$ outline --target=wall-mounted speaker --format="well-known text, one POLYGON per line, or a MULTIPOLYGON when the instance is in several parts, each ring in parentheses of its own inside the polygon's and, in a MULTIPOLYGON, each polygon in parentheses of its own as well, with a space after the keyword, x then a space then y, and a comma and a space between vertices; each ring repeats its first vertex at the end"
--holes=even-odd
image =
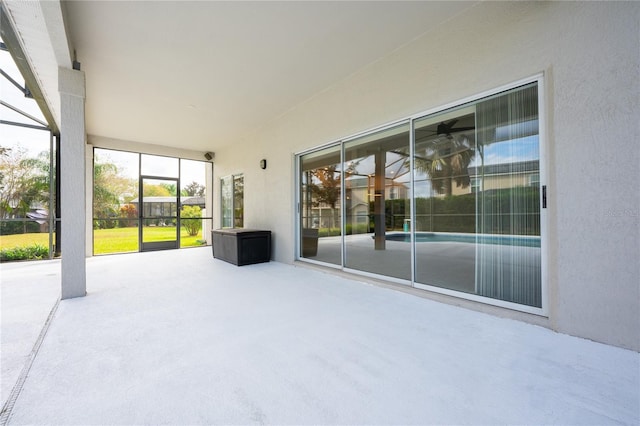
POLYGON ((215 153, 211 152, 206 152, 204 155, 205 159, 209 161, 210 161, 215 158, 215 153))

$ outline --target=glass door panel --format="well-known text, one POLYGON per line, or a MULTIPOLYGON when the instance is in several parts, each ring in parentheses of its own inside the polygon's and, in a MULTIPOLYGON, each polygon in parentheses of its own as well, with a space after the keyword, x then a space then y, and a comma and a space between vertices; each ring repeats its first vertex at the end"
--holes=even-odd
POLYGON ((242 174, 226 176, 221 179, 221 220, 222 228, 242 228, 244 225, 244 178, 242 174))
POLYGON ((142 202, 140 235, 141 251, 172 249, 179 247, 178 191, 178 179, 155 178, 141 177, 141 198, 142 202))
POLYGON ((139 154, 105 149, 94 148, 93 203, 93 255, 139 251, 139 213, 138 209, 139 201, 139 154))
POLYGON ((473 189, 469 168, 478 157, 475 139, 475 106, 466 106, 420 119, 415 122, 414 176, 416 215, 415 239, 416 243, 416 282, 471 293, 475 292, 475 265, 476 193, 473 189))
POLYGON ((419 283, 537 307, 541 307, 540 200, 540 152, 538 134, 538 105, 537 84, 532 84, 415 121, 414 175, 416 216, 415 238, 416 272, 415 281, 419 283))
POLYGON ((212 163, 193 160, 180 159, 180 180, 181 184, 180 199, 180 222, 181 226, 180 235, 180 244, 181 248, 198 246, 207 244, 208 239, 210 242, 212 204, 211 197, 207 188, 207 181, 211 179, 212 173, 212 163))
POLYGON ((345 238, 345 267, 407 280, 411 279, 410 210, 410 190, 409 159, 410 153, 409 124, 404 124, 345 143, 345 238))
POLYGON ((538 92, 536 83, 479 102, 477 106, 478 144, 482 154, 472 169, 479 179, 477 202, 477 231, 476 292, 484 296, 541 308, 541 243, 540 212, 540 154, 538 120, 538 92))
POLYGON ((341 217, 341 174, 340 146, 336 146, 302 156, 300 162, 300 191, 301 208, 300 213, 300 244, 301 250, 300 257, 316 260, 337 265, 341 265, 342 260, 341 249, 342 222, 341 217))

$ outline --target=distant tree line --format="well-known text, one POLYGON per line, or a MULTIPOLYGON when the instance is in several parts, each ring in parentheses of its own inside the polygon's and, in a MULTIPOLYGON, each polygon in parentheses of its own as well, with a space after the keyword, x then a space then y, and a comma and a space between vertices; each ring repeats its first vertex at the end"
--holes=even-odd
POLYGON ((49 210, 49 151, 43 151, 34 158, 29 156, 27 150, 22 147, 8 147, 0 146, 0 219, 2 219, 0 233, 4 235, 39 231, 39 225, 34 222, 20 221, 12 222, 6 219, 25 219, 30 211, 37 209, 49 210))

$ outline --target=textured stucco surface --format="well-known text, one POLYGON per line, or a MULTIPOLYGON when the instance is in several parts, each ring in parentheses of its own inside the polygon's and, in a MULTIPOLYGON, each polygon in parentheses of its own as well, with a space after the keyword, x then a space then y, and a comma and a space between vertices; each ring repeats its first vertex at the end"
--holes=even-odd
POLYGON ((85 263, 86 249, 85 225, 87 220, 85 198, 86 190, 85 173, 86 155, 86 138, 84 117, 84 103, 85 89, 83 72, 59 67, 59 86, 61 102, 61 139, 60 148, 61 210, 63 231, 61 235, 62 255, 62 299, 84 296, 86 292, 86 268, 85 263))
POLYGON ((516 2, 480 4, 444 23, 429 29, 423 36, 320 93, 233 147, 216 153, 215 190, 219 191, 219 178, 232 173, 245 173, 245 225, 254 228, 267 228, 273 230, 275 259, 286 263, 294 260, 294 154, 383 124, 484 92, 541 72, 545 78, 546 162, 549 193, 548 226, 548 290, 549 326, 560 331, 640 351, 640 293, 638 279, 640 275, 640 193, 637 189, 640 159, 639 98, 639 53, 640 4, 632 2, 608 3, 516 2), (263 171, 258 166, 260 158, 268 158, 269 168, 263 171))
POLYGON ((46 320, 60 295, 60 259, 49 261, 0 263, 0 407, 4 406, 20 376, 46 320))
MULTIPOLYGON (((546 269, 548 320, 464 301, 453 302, 487 312, 538 323, 559 331, 640 351, 640 193, 637 189, 640 159, 640 103, 640 2, 481 2, 438 24, 425 27, 425 34, 329 87, 225 149, 217 150, 213 189, 220 194, 219 178, 236 172, 245 174, 245 227, 272 229, 274 257, 281 262, 294 262, 295 224, 295 154, 424 111, 429 111, 540 73, 544 73, 546 162, 548 194, 546 269), (258 165, 261 158, 268 159, 268 168, 262 171, 258 165)), ((89 249, 84 229, 88 230, 85 186, 91 176, 85 174, 84 116, 81 99, 85 87, 76 82, 79 73, 60 67, 60 104, 62 128, 62 216, 68 233, 63 233, 64 257, 62 268, 64 298, 84 294, 84 255, 89 249)), ((220 207, 217 196, 212 209, 218 222, 220 207)), ((128 141, 115 141, 111 147, 123 147, 128 141)), ((58 50, 48 55, 55 59, 64 51, 58 50)), ((109 141, 98 139, 104 148, 109 146, 109 141)), ((60 32, 48 29, 51 38, 60 32)), ((450 302, 454 299, 433 296, 450 302)))
MULTIPOLYGON (((108 424, 321 424, 567 424, 637 424, 640 419, 640 355, 634 352, 553 332, 545 328, 467 310, 333 275, 275 262, 239 267, 212 258, 210 247, 96 257, 87 260, 88 296, 61 301, 7 424, 103 425, 108 424)), ((14 269, 7 282, 14 284, 39 278, 27 272, 31 265, 24 265, 26 281, 14 269)), ((56 273, 57 264, 48 263, 49 273, 56 273)), ((2 323, 2 334, 13 325, 2 323)))

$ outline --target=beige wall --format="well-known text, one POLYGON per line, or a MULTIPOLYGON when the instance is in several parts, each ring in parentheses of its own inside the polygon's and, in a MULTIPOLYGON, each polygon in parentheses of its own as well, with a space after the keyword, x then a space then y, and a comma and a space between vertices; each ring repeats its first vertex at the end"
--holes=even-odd
MULTIPOLYGON (((486 175, 482 177, 483 183, 482 190, 488 190, 499 189, 530 186, 530 180, 532 175, 539 174, 535 171, 533 172, 527 172, 508 174, 504 174, 486 175)), ((462 195, 471 193, 471 184, 465 188, 458 186, 453 181, 452 188, 452 195, 462 195)))
MULTIPOLYGON (((549 190, 547 242, 548 320, 469 303, 477 309, 536 322, 559 331, 640 351, 639 243, 640 239, 639 156, 639 53, 640 3, 492 2, 480 4, 449 21, 429 29, 425 35, 312 98, 230 148, 216 153, 216 190, 219 194, 219 178, 232 173, 245 173, 245 226, 273 230, 275 259, 282 262, 294 261, 294 153, 386 123, 437 107, 543 72, 546 98, 543 115, 547 125, 546 179, 549 190), (268 159, 268 169, 260 170, 259 159, 268 159)), ((218 199, 213 212, 219 212, 218 199)))

